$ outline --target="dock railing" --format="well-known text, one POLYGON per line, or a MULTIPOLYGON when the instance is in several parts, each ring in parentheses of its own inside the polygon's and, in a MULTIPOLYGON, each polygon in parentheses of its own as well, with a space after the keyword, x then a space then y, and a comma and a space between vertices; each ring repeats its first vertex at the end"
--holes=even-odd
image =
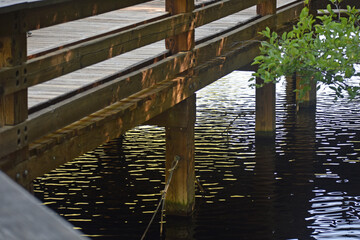
POLYGON ((152 118, 192 95, 196 91, 234 70, 249 64, 258 53, 259 32, 267 26, 273 29, 281 29, 297 18, 303 6, 303 1, 295 1, 277 10, 275 0, 230 0, 214 1, 196 6, 193 0, 166 0, 166 14, 152 19, 96 36, 33 55, 27 57, 27 33, 33 30, 51 26, 147 2, 143 0, 46 0, 41 1, 16 1, 0 6, 0 168, 19 183, 26 186, 35 178, 87 151, 122 134, 127 130, 152 118), (39 84, 163 39, 167 42, 168 53, 142 63, 135 67, 115 74, 74 94, 35 111, 29 112, 27 101, 29 87, 39 84), (196 28, 243 10, 257 5, 259 15, 250 21, 199 42, 194 42, 194 32, 196 28))

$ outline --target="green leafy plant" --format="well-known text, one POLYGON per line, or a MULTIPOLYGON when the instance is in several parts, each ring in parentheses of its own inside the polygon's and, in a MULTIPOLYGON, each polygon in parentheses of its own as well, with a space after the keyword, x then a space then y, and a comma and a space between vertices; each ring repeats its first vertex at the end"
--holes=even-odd
MULTIPOLYGON (((301 98, 310 88, 312 80, 316 82, 318 87, 322 84, 328 85, 331 89, 335 91, 337 97, 344 97, 344 91, 348 92, 350 99, 359 95, 360 87, 349 84, 349 80, 354 76, 360 76, 359 72, 355 71, 355 67, 360 61, 360 48, 359 11, 348 6, 345 12, 346 16, 340 15, 340 11, 336 11, 328 4, 327 9, 328 13, 315 17, 310 14, 307 2, 300 15, 299 20, 292 30, 284 33, 280 36, 275 32, 267 28, 260 33, 268 40, 261 42, 260 50, 261 54, 254 59, 253 65, 258 65, 258 70, 253 75, 252 82, 257 77, 261 78, 265 84, 271 82, 275 83, 279 81, 281 76, 290 76, 296 73, 302 80, 303 89, 298 89, 301 98)), ((332 4, 339 10, 339 0, 330 0, 332 4)), ((264 84, 253 84, 260 88, 264 84)))

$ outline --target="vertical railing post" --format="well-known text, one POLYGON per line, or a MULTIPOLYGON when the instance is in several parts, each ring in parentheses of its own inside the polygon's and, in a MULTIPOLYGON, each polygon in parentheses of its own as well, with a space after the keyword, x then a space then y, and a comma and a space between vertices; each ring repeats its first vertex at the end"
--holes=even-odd
MULTIPOLYGON (((273 136, 275 133, 275 106, 276 98, 275 89, 276 89, 275 84, 269 83, 264 85, 264 86, 260 88, 256 88, 256 118, 255 131, 257 136, 273 136)), ((276 13, 276 0, 268 0, 257 5, 257 13, 263 16, 276 13)), ((262 79, 256 79, 258 85, 263 83, 262 79)))
MULTIPOLYGON (((194 46, 195 43, 194 38, 194 29, 191 30, 183 33, 170 37, 165 40, 166 48, 170 50, 171 54, 174 54, 178 52, 191 50, 194 46)), ((166 4, 165 8, 171 15, 175 15, 181 13, 191 13, 194 9, 194 0, 166 0, 166 4)))
POLYGON ((257 14, 261 15, 262 16, 274 14, 276 13, 276 0, 267 0, 257 5, 257 14))
MULTIPOLYGON (((10 32, 0 35, 0 69, 5 67, 20 66, 19 70, 15 74, 12 78, 15 82, 15 85, 19 87, 19 91, 4 96, 0 96, 0 127, 9 126, 15 126, 25 121, 28 116, 28 108, 27 89, 20 89, 21 85, 26 84, 26 75, 27 71, 25 67, 21 67, 27 58, 27 44, 26 33, 23 28, 27 25, 23 21, 23 15, 19 12, 15 12, 8 20, 5 24, 12 26, 9 30, 10 32)), ((15 165, 20 162, 26 160, 28 157, 27 134, 28 130, 26 126, 23 126, 16 131, 17 136, 12 139, 18 146, 19 150, 7 156, 2 156, 0 148, 0 163, 8 162, 5 165, 15 165)), ((16 176, 10 176, 19 181, 27 174, 21 173, 16 173, 16 176)), ((1 139, 2 141, 6 141, 5 139, 1 139)))

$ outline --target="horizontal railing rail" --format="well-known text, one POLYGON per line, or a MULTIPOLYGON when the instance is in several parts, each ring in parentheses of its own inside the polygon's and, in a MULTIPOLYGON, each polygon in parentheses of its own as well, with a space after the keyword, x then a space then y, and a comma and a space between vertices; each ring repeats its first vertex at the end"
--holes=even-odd
POLYGON ((155 21, 156 22, 145 23, 123 31, 113 31, 76 43, 65 46, 60 49, 44 54, 39 53, 37 57, 32 57, 21 65, 0 69, 0 96, 10 94, 47 81, 100 62, 138 48, 190 30, 192 27, 198 27, 245 9, 265 1, 266 0, 250 0, 246 1, 230 0, 225 0, 197 9, 191 14, 180 14, 155 21), (20 73, 26 72, 23 81, 16 81, 20 73))

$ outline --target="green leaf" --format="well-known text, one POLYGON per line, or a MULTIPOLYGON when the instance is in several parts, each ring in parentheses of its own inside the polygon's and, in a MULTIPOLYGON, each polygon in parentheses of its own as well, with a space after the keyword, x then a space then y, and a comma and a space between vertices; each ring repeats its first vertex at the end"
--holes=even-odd
MULTIPOLYGON (((354 8, 347 7, 347 11, 348 17, 338 17, 334 12, 329 3, 327 9, 329 14, 315 17, 318 21, 315 25, 315 20, 306 7, 301 11, 299 21, 290 31, 281 33, 280 40, 277 32, 271 32, 269 26, 260 33, 269 41, 262 41, 260 49, 261 54, 255 58, 252 64, 258 65, 258 70, 254 76, 264 79, 264 82, 276 82, 282 75, 290 75, 296 72, 301 75, 304 81, 315 81, 329 86, 339 98, 344 96, 342 92, 347 91, 350 97, 360 95, 359 90, 347 85, 347 80, 353 76, 360 75, 360 73, 355 72, 354 64, 360 64, 360 16, 359 11, 354 8)), ((303 95, 309 90, 309 87, 305 87, 298 92, 303 95)), ((330 0, 334 3, 339 4, 334 0, 330 0)))

